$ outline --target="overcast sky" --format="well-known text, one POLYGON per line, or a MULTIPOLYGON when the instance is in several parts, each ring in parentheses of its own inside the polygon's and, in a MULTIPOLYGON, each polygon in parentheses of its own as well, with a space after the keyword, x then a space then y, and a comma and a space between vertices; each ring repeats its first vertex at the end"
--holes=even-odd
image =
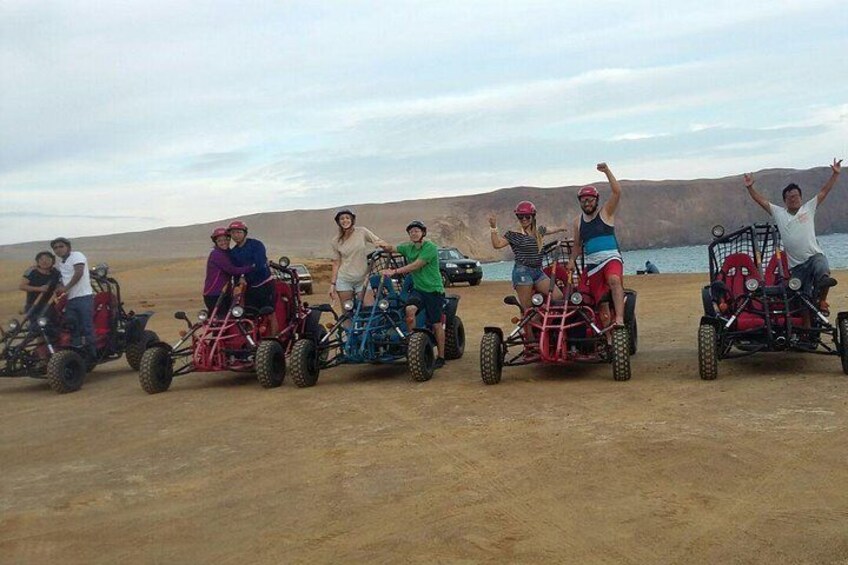
POLYGON ((848 76, 844 67, 848 41, 844 2, 809 0, 676 2, 641 1, 399 1, 81 2, 0 0, 0 192, 4 227, 0 243, 139 230, 201 222, 250 213, 479 192, 515 185, 558 186, 602 179, 593 164, 605 159, 620 178, 648 179, 716 177, 769 167, 808 168, 848 155, 848 76))

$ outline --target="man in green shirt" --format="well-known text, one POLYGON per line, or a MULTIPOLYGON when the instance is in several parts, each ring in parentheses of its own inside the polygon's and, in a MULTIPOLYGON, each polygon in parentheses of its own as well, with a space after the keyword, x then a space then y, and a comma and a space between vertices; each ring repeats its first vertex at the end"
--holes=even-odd
POLYGON ((442 321, 444 305, 444 289, 439 268, 438 249, 435 243, 424 240, 428 228, 419 220, 414 220, 406 228, 410 241, 394 246, 386 244, 381 246, 384 250, 401 254, 407 261, 406 265, 397 269, 384 269, 381 274, 387 276, 410 273, 413 281, 413 287, 405 310, 407 327, 411 329, 415 327, 415 318, 419 309, 424 308, 427 325, 431 326, 436 338, 438 356, 435 362, 435 368, 444 367, 445 331, 442 321))

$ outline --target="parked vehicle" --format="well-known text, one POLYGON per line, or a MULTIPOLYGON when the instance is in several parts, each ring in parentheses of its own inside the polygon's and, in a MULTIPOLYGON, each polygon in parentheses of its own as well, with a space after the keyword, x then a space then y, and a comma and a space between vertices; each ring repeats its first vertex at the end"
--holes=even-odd
POLYGON ((144 328, 153 312, 137 313, 125 310, 118 281, 109 275, 108 265, 102 264, 89 272, 94 296, 94 326, 96 358, 92 359, 83 347, 73 347, 71 322, 65 318, 66 298, 56 299, 55 292, 58 281, 38 297, 22 320, 14 319, 10 321, 0 343, 0 377, 29 377, 47 380, 50 387, 57 393, 66 393, 78 390, 82 387, 86 373, 100 363, 118 359, 125 354, 128 364, 134 369, 138 369, 142 355, 148 344, 160 340, 155 333, 144 328))
POLYGON ((293 342, 303 336, 322 333, 319 322, 320 312, 307 307, 301 302, 297 270, 289 266, 288 259, 284 257, 277 263, 269 262, 275 286, 274 306, 267 306, 258 311, 244 306, 244 285, 230 281, 212 311, 201 310, 193 323, 183 311, 176 312, 174 317, 185 321, 188 327, 174 347, 162 342, 151 344, 142 357, 138 381, 144 391, 150 394, 165 392, 171 385, 173 378, 196 372, 253 372, 263 388, 280 387, 286 374, 286 356, 293 342), (278 333, 272 333, 271 316, 276 317, 278 333), (229 308, 222 307, 227 296, 232 300, 229 308))
POLYGON ((313 293, 313 282, 311 274, 308 269, 304 264, 294 264, 290 267, 296 271, 297 271, 300 289, 302 293, 309 295, 313 293))
POLYGON ((500 327, 485 326, 480 348, 480 367, 482 380, 486 384, 500 383, 503 367, 537 363, 563 365, 574 363, 612 363, 613 378, 618 381, 631 379, 630 358, 637 350, 636 292, 625 288, 625 327, 602 326, 600 310, 602 302, 609 302, 610 319, 615 319, 615 314, 609 292, 596 304, 590 292, 583 265, 577 265, 578 271, 569 277, 565 268, 572 250, 572 241, 553 241, 543 247, 545 271, 551 279, 551 290, 546 294, 536 293, 532 298, 532 305, 522 313, 520 304, 514 295, 505 296, 504 303, 518 307, 520 315, 513 319, 515 328, 506 336, 500 327), (561 289, 564 298, 556 299, 553 291, 555 287, 561 289))
POLYGON ((438 250, 441 275, 444 286, 448 287, 454 283, 459 282, 467 282, 472 286, 479 285, 483 275, 482 267, 480 261, 469 258, 463 254, 455 247, 443 247, 438 250))
POLYGON ((816 300, 801 291, 802 281, 790 276, 786 255, 782 248, 778 228, 770 224, 753 224, 727 234, 722 226, 713 227, 713 242, 708 246, 710 284, 702 289, 703 314, 698 331, 699 374, 703 380, 717 379, 719 361, 764 352, 793 351, 841 356, 842 371, 848 375, 848 312, 839 312, 834 326, 821 310, 816 300))
MULTIPOLYGON (((321 370, 344 364, 390 364, 406 362, 413 380, 421 382, 433 378, 435 358, 435 337, 431 330, 424 328, 424 312, 420 310, 415 328, 408 328, 405 319, 405 308, 413 277, 408 274, 390 278, 379 275, 383 269, 405 266, 404 256, 376 250, 369 259, 370 284, 375 293, 375 303, 366 306, 362 301, 347 300, 342 306, 342 312, 340 316, 328 305, 317 307, 333 316, 334 322, 325 336, 315 339, 311 336, 300 339, 294 344, 289 360, 289 370, 296 385, 302 387, 315 386, 321 370)), ((460 358, 464 353, 465 333, 462 321, 456 313, 460 297, 453 295, 446 295, 443 322, 445 326, 446 347, 445 356, 447 360, 460 358)))

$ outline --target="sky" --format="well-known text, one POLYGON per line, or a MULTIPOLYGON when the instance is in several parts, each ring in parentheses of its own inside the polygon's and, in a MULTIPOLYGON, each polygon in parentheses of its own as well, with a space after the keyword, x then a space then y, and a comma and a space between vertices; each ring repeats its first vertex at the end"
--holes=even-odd
POLYGON ((478 193, 515 185, 560 186, 604 180, 593 166, 605 160, 620 179, 684 179, 718 177, 771 167, 805 168, 828 165, 834 157, 848 157, 848 77, 843 60, 848 48, 844 3, 826 0, 716 1, 411 1, 207 1, 81 2, 0 0, 0 213, 4 224, 0 244, 187 225, 254 213, 478 193))

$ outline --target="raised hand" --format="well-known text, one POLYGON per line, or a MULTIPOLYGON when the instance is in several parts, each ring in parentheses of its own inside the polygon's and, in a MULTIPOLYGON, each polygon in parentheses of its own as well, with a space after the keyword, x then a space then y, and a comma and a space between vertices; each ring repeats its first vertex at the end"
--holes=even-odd
POLYGON ((833 163, 831 166, 831 168, 834 174, 840 174, 841 170, 842 159, 838 160, 834 158, 833 163))
POLYGON ((497 219, 495 214, 491 214, 488 216, 488 220, 490 227, 491 228, 496 228, 497 226, 497 219))
POLYGON ((608 163, 602 162, 596 165, 597 170, 607 175, 610 171, 610 169, 607 164, 608 163))
POLYGON ((753 173, 745 173, 743 179, 744 184, 746 188, 750 188, 754 185, 754 180, 753 173))

